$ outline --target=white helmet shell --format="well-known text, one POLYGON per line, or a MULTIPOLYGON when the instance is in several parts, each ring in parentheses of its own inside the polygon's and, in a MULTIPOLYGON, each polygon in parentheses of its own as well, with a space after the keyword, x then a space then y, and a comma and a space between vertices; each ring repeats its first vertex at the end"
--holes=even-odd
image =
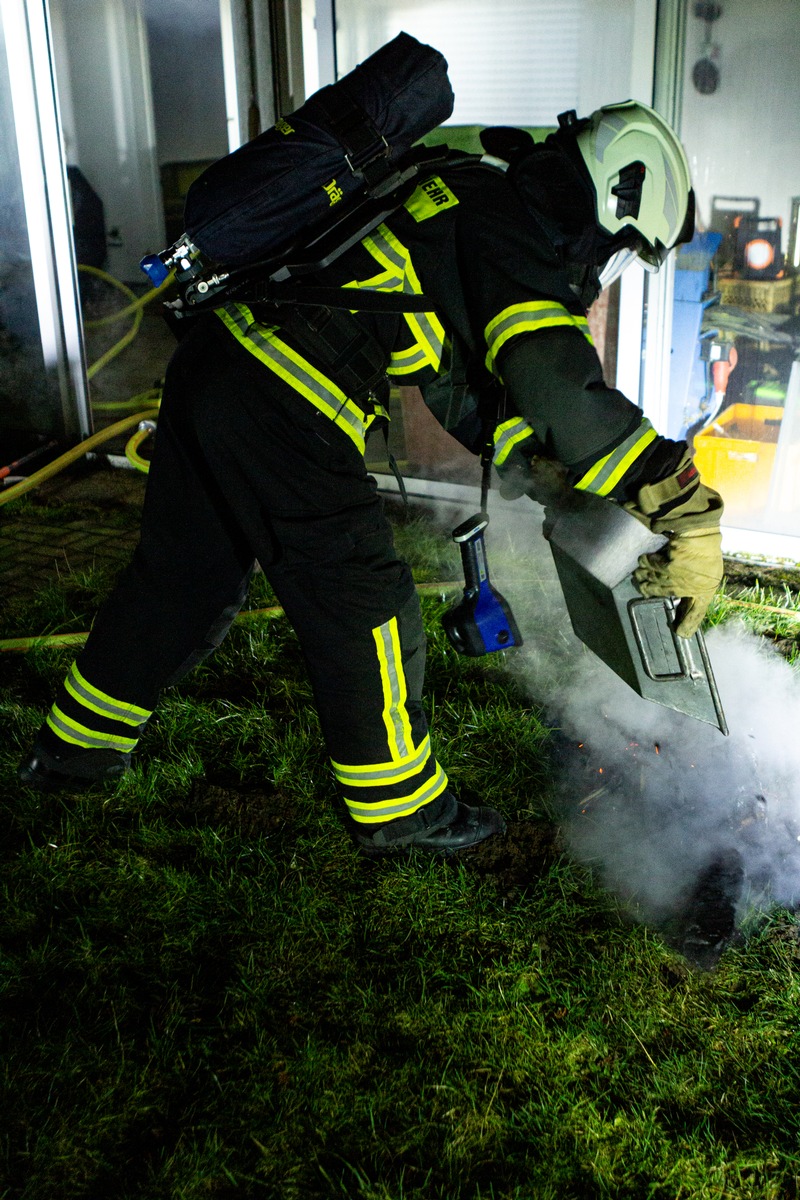
POLYGON ((602 107, 594 112, 576 135, 576 142, 595 188, 597 224, 612 237, 628 229, 637 231, 637 251, 644 265, 656 270, 669 250, 682 240, 692 200, 690 173, 686 154, 674 131, 658 113, 640 102, 627 101, 602 107))

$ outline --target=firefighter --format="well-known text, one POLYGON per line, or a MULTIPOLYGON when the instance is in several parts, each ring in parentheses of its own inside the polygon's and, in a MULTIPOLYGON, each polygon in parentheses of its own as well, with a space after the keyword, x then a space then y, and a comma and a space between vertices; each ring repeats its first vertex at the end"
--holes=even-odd
POLYGON ((692 236, 693 204, 686 155, 669 125, 645 105, 629 102, 603 107, 583 121, 564 113, 557 132, 539 145, 515 129, 484 131, 485 157, 446 163, 414 189, 402 208, 318 275, 313 283, 429 296, 429 311, 405 314, 266 308, 231 301, 199 319, 182 340, 168 368, 137 549, 56 698, 19 778, 33 787, 80 786, 122 774, 164 687, 178 680, 220 642, 243 601, 254 560, 265 573, 299 638, 348 828, 363 853, 374 856, 411 846, 447 856, 505 829, 499 811, 458 798, 432 748, 422 702, 425 641, 412 575, 393 548, 392 534, 363 458, 366 434, 386 417, 382 392, 353 385, 354 345, 395 384, 416 384, 443 425, 476 453, 484 443, 490 411, 495 463, 508 496, 533 488, 532 463, 544 456, 560 464, 571 488, 611 498, 669 539, 667 553, 644 558, 635 576, 642 594, 680 596, 678 633, 688 637, 698 627, 721 574, 719 497, 700 481, 685 444, 660 437, 632 402, 604 383, 585 312, 602 287, 633 258, 655 271, 671 248, 692 236), (342 347, 337 362, 328 353, 338 337, 342 347))

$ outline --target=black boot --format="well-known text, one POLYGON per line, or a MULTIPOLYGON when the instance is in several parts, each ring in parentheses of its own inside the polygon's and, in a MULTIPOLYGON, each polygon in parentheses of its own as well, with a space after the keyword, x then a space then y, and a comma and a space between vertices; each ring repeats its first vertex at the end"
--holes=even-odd
POLYGON ((130 766, 131 753, 107 749, 86 750, 66 748, 62 751, 49 745, 52 739, 40 732, 29 755, 18 767, 18 779, 22 784, 46 791, 70 788, 80 790, 121 777, 130 766))
POLYGON ((476 845, 496 833, 504 833, 506 828, 505 820, 497 810, 482 806, 470 806, 455 798, 446 821, 427 824, 424 808, 410 818, 390 823, 369 837, 359 832, 353 836, 362 853, 369 858, 378 858, 415 848, 443 857, 449 857, 460 851, 476 845))

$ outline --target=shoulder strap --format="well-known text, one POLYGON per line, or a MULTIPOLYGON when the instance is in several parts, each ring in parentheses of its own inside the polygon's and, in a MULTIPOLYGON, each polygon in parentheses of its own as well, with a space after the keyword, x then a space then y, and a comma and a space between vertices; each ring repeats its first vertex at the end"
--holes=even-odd
POLYGON ((329 307, 378 312, 431 312, 436 308, 427 297, 334 288, 305 288, 293 282, 324 269, 401 208, 419 181, 446 162, 449 167, 475 161, 475 156, 453 154, 446 145, 432 148, 418 146, 391 177, 394 186, 387 192, 380 188, 351 207, 336 221, 278 260, 273 259, 192 281, 184 288, 182 301, 188 311, 199 312, 233 300, 254 303, 324 304, 329 307))
POLYGON ((395 293, 358 289, 307 285, 288 282, 284 283, 266 280, 255 282, 245 289, 245 293, 236 292, 235 299, 252 304, 294 305, 332 308, 353 311, 381 313, 410 313, 435 311, 436 305, 431 299, 423 294, 395 293))

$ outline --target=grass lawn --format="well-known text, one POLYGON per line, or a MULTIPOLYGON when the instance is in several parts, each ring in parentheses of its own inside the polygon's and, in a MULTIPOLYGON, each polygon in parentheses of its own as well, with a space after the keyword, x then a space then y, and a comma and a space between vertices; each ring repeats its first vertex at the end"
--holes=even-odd
MULTIPOLYGON (((0 1065, 0 1199, 7 1200, 137 1200, 260 1197, 282 1200, 583 1200, 597 1196, 643 1200, 787 1200, 800 1196, 800 927, 793 906, 793 749, 772 752, 771 732, 796 714, 797 592, 741 569, 711 614, 723 627, 718 652, 734 718, 729 742, 633 697, 639 742, 627 744, 615 690, 597 706, 553 608, 552 579, 516 549, 513 571, 499 549, 492 574, 526 628, 526 647, 504 658, 458 659, 441 633, 442 589, 422 592, 429 646, 427 697, 438 749, 454 784, 503 809, 509 834, 449 863, 416 856, 373 864, 360 859, 336 819, 337 802, 295 637, 282 617, 237 624, 218 653, 164 698, 143 740, 135 768, 119 785, 86 794, 41 795, 17 788, 14 771, 74 653, 50 649, 0 656, 3 729, 0 762, 0 1065), (714 813, 714 846, 743 845, 749 871, 734 938, 711 972, 695 969, 670 938, 682 863, 699 864, 672 825, 698 838, 705 795, 714 813), (740 693, 758 710, 761 666, 772 703, 747 729, 740 693), (781 652, 762 656, 755 636, 728 632, 741 619, 781 652), (718 795, 723 745, 738 791, 718 795), (611 758, 603 781, 593 748, 611 758), (777 817, 767 833, 760 807, 777 817)), ((88 573, 6 612, 0 636, 86 628, 109 580, 88 573)), ((425 521, 396 514, 397 536, 421 583, 458 577, 456 549, 425 521)), ((250 605, 272 602, 263 579, 255 580, 250 605)))

